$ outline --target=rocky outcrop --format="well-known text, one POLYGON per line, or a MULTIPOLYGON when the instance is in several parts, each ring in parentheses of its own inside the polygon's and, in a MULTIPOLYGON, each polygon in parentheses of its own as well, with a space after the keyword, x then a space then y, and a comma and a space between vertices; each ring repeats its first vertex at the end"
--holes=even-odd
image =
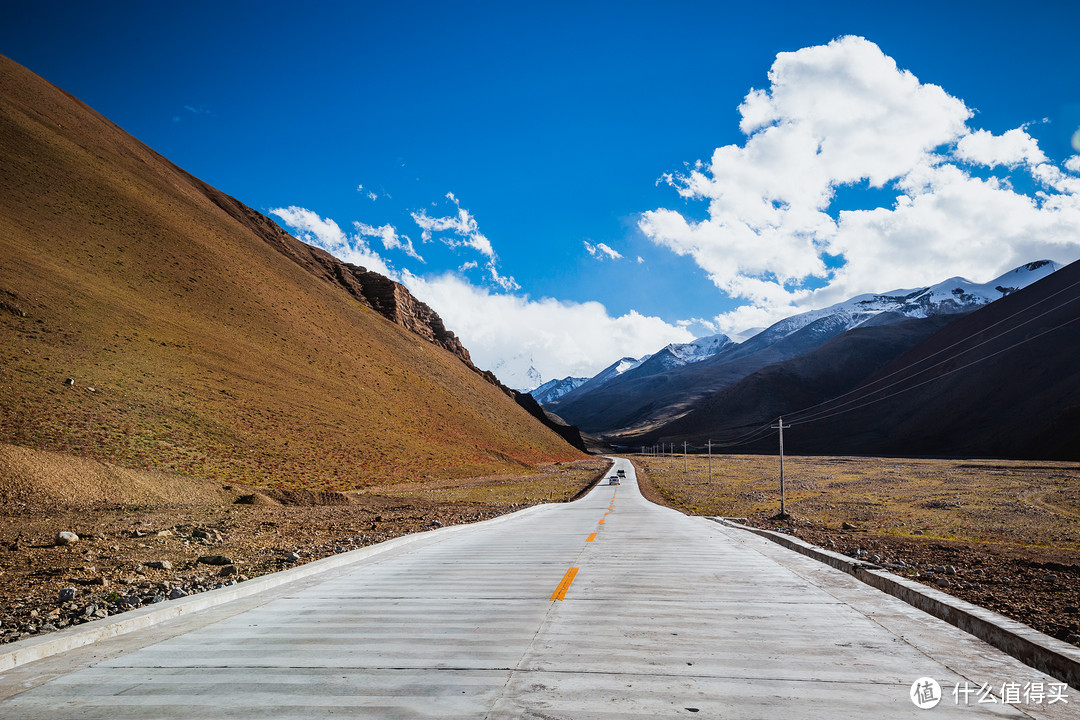
POLYGON ((252 230, 274 248, 308 270, 345 290, 356 299, 396 324, 456 355, 471 368, 475 369, 467 350, 453 332, 447 329, 438 314, 428 306, 414 297, 404 286, 382 275, 340 260, 321 249, 305 244, 286 232, 270 219, 228 195, 192 177, 215 204, 231 216, 252 230))
POLYGON ((274 248, 314 274, 342 288, 357 300, 396 324, 455 355, 472 370, 497 387, 547 427, 578 449, 586 451, 585 443, 577 427, 568 424, 544 411, 531 395, 517 392, 503 385, 493 373, 481 370, 474 365, 467 350, 453 332, 448 329, 434 310, 416 298, 402 285, 382 275, 340 260, 323 250, 303 243, 286 232, 270 219, 230 196, 191 176, 193 180, 218 207, 249 228, 274 248))

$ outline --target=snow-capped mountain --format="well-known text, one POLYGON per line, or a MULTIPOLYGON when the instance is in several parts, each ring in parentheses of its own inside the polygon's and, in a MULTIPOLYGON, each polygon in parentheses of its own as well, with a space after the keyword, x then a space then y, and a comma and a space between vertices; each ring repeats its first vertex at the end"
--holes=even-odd
POLYGON ((730 338, 722 334, 718 334, 680 344, 674 343, 668 345, 650 358, 648 362, 661 364, 666 368, 675 367, 699 362, 712 356, 734 344, 730 338))
POLYGON ((582 393, 586 393, 598 389, 612 380, 619 377, 625 373, 636 368, 652 356, 647 355, 639 359, 631 357, 624 357, 605 368, 591 378, 587 379, 562 395, 545 401, 537 397, 538 402, 545 404, 557 404, 562 401, 572 399, 582 393))
POLYGON ((557 410, 560 417, 588 432, 602 434, 650 426, 681 416, 694 407, 696 403, 770 365, 806 355, 822 345, 856 327, 900 325, 901 321, 966 314, 1049 276, 1061 266, 1046 260, 1028 263, 986 283, 974 283, 959 276, 931 286, 858 296, 832 306, 785 318, 738 345, 721 336, 702 339, 689 344, 668 346, 635 367, 628 363, 623 373, 612 373, 623 361, 610 367, 602 379, 600 375, 560 399, 557 410))
POLYGON ((1044 278, 1061 267, 1058 263, 1048 260, 1041 260, 1020 266, 986 283, 974 283, 962 277, 954 277, 932 286, 914 289, 901 289, 879 294, 864 294, 828 307, 792 316, 776 323, 749 340, 748 344, 770 344, 824 318, 830 318, 830 325, 843 327, 842 331, 853 328, 883 313, 890 313, 911 318, 924 318, 936 315, 963 313, 994 301, 1044 278))
POLYGON ((566 378, 553 380, 546 382, 533 390, 529 393, 541 404, 553 402, 580 386, 589 380, 589 378, 567 377, 566 378))

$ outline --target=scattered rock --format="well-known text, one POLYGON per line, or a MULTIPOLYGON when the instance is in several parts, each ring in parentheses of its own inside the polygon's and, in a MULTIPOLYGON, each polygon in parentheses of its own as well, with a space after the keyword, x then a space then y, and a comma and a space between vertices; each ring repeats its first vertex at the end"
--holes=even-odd
POLYGON ((843 530, 854 530, 858 529, 857 525, 844 521, 841 526, 843 530))
POLYGON ((1058 575, 1054 573, 1050 573, 1044 576, 1044 581, 1052 583, 1058 581, 1058 575))
POLYGON ((237 574, 237 567, 234 565, 226 565, 216 574, 220 577, 228 577, 237 574))
POLYGON ((438 520, 432 520, 430 524, 430 527, 438 528, 443 526, 443 523, 438 520))
POLYGON ((941 577, 936 580, 936 584, 940 587, 946 588, 951 585, 950 581, 947 578, 941 577))
POLYGON ((196 528, 191 532, 191 537, 194 538, 212 542, 220 542, 222 539, 220 532, 214 529, 200 528, 196 528))
POLYGON ((74 587, 65 587, 60 590, 58 594, 58 602, 63 603, 73 601, 78 590, 74 587))
POLYGON ((80 538, 76 533, 68 531, 61 531, 57 533, 54 542, 56 546, 65 546, 77 542, 80 538))
POLYGON ((173 600, 185 597, 189 594, 185 590, 179 587, 175 587, 168 593, 168 598, 173 600))
POLYGON ((145 563, 145 566, 154 569, 165 570, 169 570, 173 569, 173 565, 170 561, 166 560, 157 560, 145 563))
POLYGON ((223 555, 208 555, 206 556, 200 556, 197 560, 198 563, 218 566, 230 565, 234 564, 233 560, 223 555))

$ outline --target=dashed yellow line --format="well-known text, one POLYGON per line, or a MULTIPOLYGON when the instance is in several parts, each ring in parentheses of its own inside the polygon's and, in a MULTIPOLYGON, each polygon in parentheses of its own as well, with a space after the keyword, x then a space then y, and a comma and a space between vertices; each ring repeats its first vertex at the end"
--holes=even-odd
POLYGON ((597 536, 598 533, 594 532, 587 537, 586 543, 587 542, 593 542, 597 536))
POLYGON ((570 567, 559 584, 551 597, 551 601, 560 600, 564 600, 567 591, 572 583, 580 568, 574 567, 570 567))
POLYGON ((603 525, 605 521, 604 519, 600 519, 598 524, 603 525))

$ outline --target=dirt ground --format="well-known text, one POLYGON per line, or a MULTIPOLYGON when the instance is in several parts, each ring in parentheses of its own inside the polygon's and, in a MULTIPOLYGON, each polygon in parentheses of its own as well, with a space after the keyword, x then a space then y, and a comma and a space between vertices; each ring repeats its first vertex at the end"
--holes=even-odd
POLYGON ((704 457, 683 457, 633 457, 643 493, 651 499, 691 514, 745 518, 748 524, 791 534, 829 550, 852 555, 1009 617, 1054 637, 1080 646, 1080 466, 1076 463, 866 458, 787 458, 785 465, 785 518, 779 518, 779 462, 775 456, 713 456, 711 477, 704 457))
POLYGON ((124 470, 95 461, 0 445, 0 644, 247 579, 414 532, 491 518, 532 504, 565 501, 580 495, 601 476, 609 463, 601 458, 547 466, 538 472, 519 476, 494 476, 448 481, 432 480, 380 488, 380 492, 325 492, 247 487, 160 473, 124 470), (56 541, 59 532, 73 532, 79 539, 65 545, 56 541))

